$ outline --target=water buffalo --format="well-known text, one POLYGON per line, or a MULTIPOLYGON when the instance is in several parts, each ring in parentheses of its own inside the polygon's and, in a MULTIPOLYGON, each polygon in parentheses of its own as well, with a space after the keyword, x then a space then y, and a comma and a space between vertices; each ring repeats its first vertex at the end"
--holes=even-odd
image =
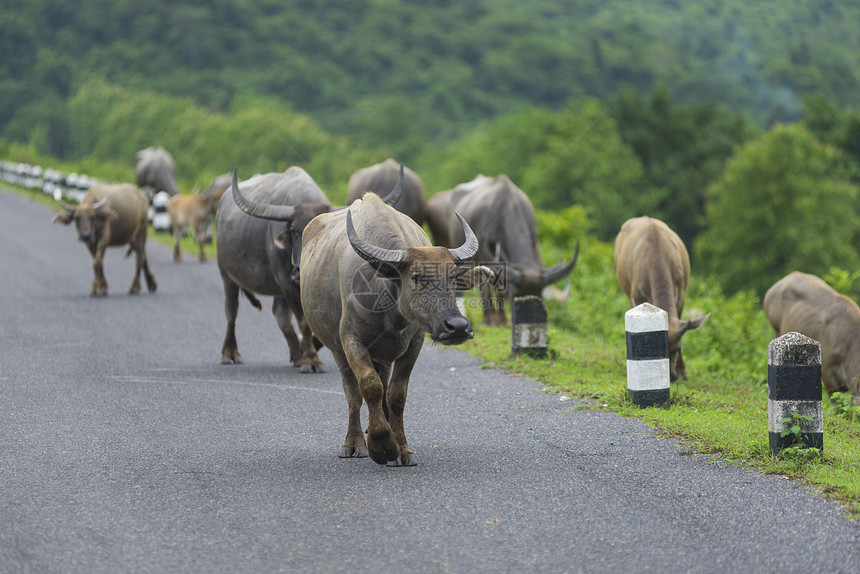
POLYGON ((231 188, 232 192, 223 194, 216 216, 218 236, 217 260, 224 286, 227 329, 222 348, 221 363, 241 363, 235 335, 235 322, 238 310, 238 299, 240 290, 258 310, 262 306, 254 294, 273 296, 272 311, 290 349, 290 361, 304 372, 318 371, 322 369, 313 341, 313 336, 303 316, 299 294, 299 264, 301 256, 301 234, 308 222, 316 216, 331 209, 329 200, 310 176, 300 167, 294 166, 281 173, 271 173, 255 176, 239 185, 234 169, 231 188), (294 315, 303 337, 300 343, 291 324, 294 315))
POLYGON ((347 435, 340 452, 340 457, 370 457, 379 464, 395 461, 402 465, 414 464, 405 436, 403 416, 409 378, 427 332, 433 341, 442 344, 459 344, 473 337, 470 323, 456 307, 453 288, 468 288, 472 282, 488 279, 493 273, 485 267, 472 267, 464 264, 478 250, 478 239, 461 217, 465 242, 456 249, 433 247, 421 228, 407 216, 388 206, 376 194, 368 193, 346 210, 319 216, 305 228, 301 273, 301 299, 307 320, 316 335, 331 351, 341 374, 349 411, 347 435), (363 399, 368 404, 369 420, 366 443, 359 419, 363 399))
POLYGON ((179 194, 170 197, 166 205, 166 209, 170 219, 170 225, 174 240, 174 251, 173 256, 174 262, 178 263, 182 261, 180 242, 189 228, 193 231, 198 248, 198 259, 201 263, 206 261, 204 246, 213 217, 215 215, 220 197, 216 198, 214 194, 208 191, 203 193, 179 194))
POLYGON ((149 292, 156 292, 157 285, 154 277, 149 271, 145 248, 147 232, 147 219, 148 199, 143 191, 131 184, 120 184, 114 185, 98 184, 87 191, 79 204, 75 206, 59 201, 66 211, 54 215, 53 222, 69 225, 74 220, 79 238, 87 247, 93 259, 94 279, 91 290, 91 296, 106 296, 108 289, 103 270, 105 248, 128 244, 127 257, 133 250, 136 254, 136 265, 134 278, 129 293, 137 295, 140 291, 140 273, 142 269, 149 292))
POLYGON ((579 248, 578 243, 572 259, 566 263, 562 261, 549 268, 545 267, 538 242, 535 212, 530 200, 506 175, 499 175, 494 178, 479 175, 475 180, 459 185, 436 203, 431 200, 431 230, 434 225, 440 228, 439 235, 447 235, 447 241, 436 237, 437 242, 447 246, 460 244, 464 240, 462 227, 456 223, 455 212, 460 213, 474 230, 481 245, 475 259, 483 264, 496 266, 500 271, 495 287, 488 284, 482 285, 483 321, 489 325, 506 325, 507 320, 504 308, 504 299, 531 295, 540 297, 545 287, 569 275, 576 264, 579 248))
POLYGON ((173 157, 163 147, 149 147, 136 153, 136 168, 135 179, 136 185, 142 189, 148 190, 150 197, 162 190, 173 196, 179 192, 175 177, 175 165, 173 157))
POLYGON ((425 220, 426 202, 426 192, 423 183, 418 175, 410 169, 406 168, 402 176, 400 175, 405 169, 393 159, 389 158, 382 163, 360 169, 351 175, 348 183, 347 204, 351 204, 355 200, 361 198, 365 192, 370 191, 380 195, 386 194, 395 186, 395 182, 402 177, 402 192, 400 198, 392 204, 397 210, 411 217, 418 225, 422 225, 425 220))
POLYGON ((690 272, 689 255, 681 239, 662 221, 645 216, 626 220, 615 240, 614 263, 620 287, 634 306, 647 302, 666 311, 668 315, 668 340, 670 360, 670 380, 688 379, 682 355, 681 337, 688 331, 699 328, 709 315, 688 320, 681 320, 685 301, 685 292, 689 284, 690 272))
POLYGON ((778 281, 766 292, 763 303, 767 317, 777 336, 794 331, 815 339, 821 344, 822 380, 828 393, 850 391, 855 405, 860 405, 860 307, 851 299, 837 292, 817 276, 794 271, 778 281))

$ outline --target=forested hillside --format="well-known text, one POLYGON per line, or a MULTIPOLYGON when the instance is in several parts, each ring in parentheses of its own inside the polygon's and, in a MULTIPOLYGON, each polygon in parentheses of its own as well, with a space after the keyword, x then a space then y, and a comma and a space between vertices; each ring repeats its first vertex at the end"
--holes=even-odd
POLYGON ((843 290, 854 289, 860 239, 860 111, 853 108, 860 83, 860 4, 829 1, 655 0, 465 0, 461 1, 303 0, 0 0, 0 156, 22 161, 60 164, 104 178, 131 181, 135 151, 160 144, 175 155, 180 188, 185 192, 236 166, 241 177, 300 164, 308 170, 335 203, 343 202, 350 173, 392 156, 418 170, 431 194, 484 174, 507 173, 530 197, 540 212, 544 236, 564 247, 586 234, 608 243, 626 218, 644 213, 666 220, 691 249, 694 270, 710 270, 727 290, 761 289, 795 267, 819 274, 845 269, 843 290), (770 205, 783 205, 777 219, 770 205))
POLYGON ((664 84, 678 103, 716 100, 761 125, 800 118, 802 97, 817 91, 840 106, 855 102, 860 79, 860 37, 856 33, 860 4, 827 0, 696 1, 644 0, 633 3, 620 0, 330 0, 323 2, 303 0, 0 0, 0 132, 14 139, 25 138, 30 120, 51 114, 95 74, 124 87, 191 98, 205 108, 224 110, 237 92, 248 90, 284 99, 331 131, 397 145, 413 153, 426 142, 447 141, 480 121, 536 103, 556 109, 573 97, 609 98, 624 84, 647 94, 664 84))

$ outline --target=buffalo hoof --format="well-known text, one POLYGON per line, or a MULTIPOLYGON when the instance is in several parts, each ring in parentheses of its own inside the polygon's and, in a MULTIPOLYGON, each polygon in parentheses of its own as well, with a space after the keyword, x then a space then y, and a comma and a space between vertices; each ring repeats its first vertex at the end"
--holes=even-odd
POLYGON ((368 453, 371 459, 378 464, 385 465, 389 463, 400 459, 401 455, 399 446, 394 439, 394 435, 390 431, 386 433, 381 433, 375 437, 369 435, 368 440, 368 453))
POLYGON ((108 293, 105 291, 103 292, 91 292, 90 296, 93 297, 107 297, 108 293))
POLYGON ((356 447, 343 446, 339 454, 339 458, 365 458, 369 455, 366 446, 354 446, 356 447))
POLYGON ((242 364, 241 356, 235 355, 237 356, 222 356, 221 360, 221 364, 226 365, 237 364, 242 364))
POLYGON ((300 372, 304 374, 316 373, 320 373, 325 372, 324 366, 319 360, 312 362, 303 362, 300 368, 300 372))
POLYGON ((418 464, 414 457, 412 453, 407 453, 409 454, 399 456, 395 461, 389 461, 385 466, 392 467, 400 467, 417 466, 418 464))

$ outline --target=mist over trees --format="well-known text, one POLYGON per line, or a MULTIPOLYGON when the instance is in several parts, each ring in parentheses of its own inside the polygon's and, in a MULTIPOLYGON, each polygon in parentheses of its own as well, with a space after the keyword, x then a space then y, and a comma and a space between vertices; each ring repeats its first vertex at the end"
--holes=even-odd
POLYGON ((860 113, 854 106, 860 79, 859 5, 830 1, 645 1, 475 0, 453 1, 334 0, 323 3, 300 0, 82 0, 0 0, 0 156, 47 158, 116 179, 132 180, 134 152, 150 145, 162 145, 173 153, 184 192, 238 166, 241 176, 302 164, 336 203, 344 201, 347 178, 354 170, 393 156, 420 172, 431 194, 476 177, 505 173, 531 197, 558 238, 567 224, 608 243, 627 217, 646 214, 666 220, 690 246, 694 271, 713 272, 727 290, 754 289, 794 267, 824 274, 827 266, 853 268, 860 243, 856 231, 860 152, 860 113), (801 246, 784 237, 779 246, 762 250, 760 241, 782 236, 772 228, 778 215, 811 238, 801 246), (843 229, 826 229, 827 218, 839 218, 843 229))

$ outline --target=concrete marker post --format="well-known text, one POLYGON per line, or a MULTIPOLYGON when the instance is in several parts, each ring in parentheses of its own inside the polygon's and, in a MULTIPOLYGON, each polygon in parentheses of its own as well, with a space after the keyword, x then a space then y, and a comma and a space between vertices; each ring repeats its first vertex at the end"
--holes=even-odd
POLYGON ((625 321, 627 352, 627 377, 628 393, 632 402, 641 407, 660 406, 668 409, 670 398, 670 371, 668 345, 668 312, 647 302, 641 304, 625 313, 625 321))
POLYGON ((535 358, 545 358, 547 354, 548 342, 547 312, 542 299, 536 296, 527 296, 523 297, 515 297, 512 302, 511 320, 512 324, 512 353, 520 353, 535 358))
POLYGON ((768 347, 768 416, 769 446, 772 454, 779 455, 782 450, 795 444, 796 435, 790 432, 785 436, 779 436, 796 424, 800 426, 800 437, 806 446, 823 450, 823 427, 820 343, 797 332, 789 332, 771 341, 768 347))
POLYGON ((170 197, 168 193, 164 191, 160 191, 154 195, 152 199, 153 215, 152 223, 154 231, 165 232, 170 230, 170 218, 167 212, 166 205, 170 197))

